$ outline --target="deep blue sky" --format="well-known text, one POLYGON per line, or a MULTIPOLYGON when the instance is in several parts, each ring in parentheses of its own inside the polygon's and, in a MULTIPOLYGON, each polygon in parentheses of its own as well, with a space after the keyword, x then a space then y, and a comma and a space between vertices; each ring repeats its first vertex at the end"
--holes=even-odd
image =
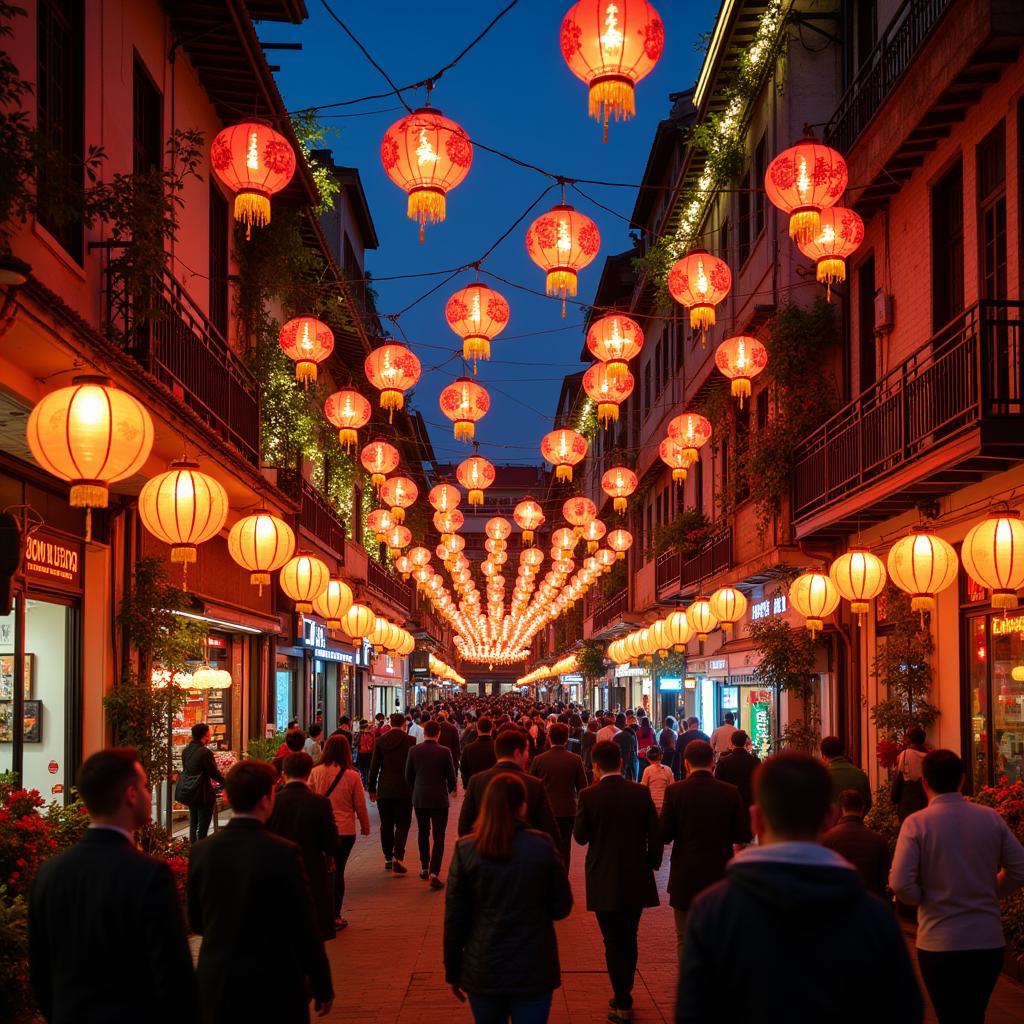
MULTIPOLYGON (((691 0, 663 0, 657 5, 666 27, 666 50, 655 70, 637 89, 637 118, 609 125, 609 142, 602 145, 600 124, 587 116, 587 88, 566 67, 558 47, 559 27, 570 0, 522 0, 436 87, 431 103, 461 124, 473 139, 565 176, 638 183, 657 122, 669 114, 669 93, 692 86, 699 70, 698 35, 712 27, 718 4, 691 0)), ((406 196, 385 176, 378 155, 383 131, 404 112, 395 98, 325 111, 325 123, 338 131, 328 141, 339 163, 359 168, 381 244, 367 256, 367 268, 377 277, 452 268, 479 258, 551 181, 477 148, 468 178, 448 196, 447 221, 427 229, 426 244, 419 244, 416 224, 405 217, 406 196)), ((491 411, 476 428, 482 454, 496 462, 540 462, 538 442, 550 426, 563 376, 580 370, 581 310, 570 306, 563 322, 558 302, 481 278, 510 300, 511 323, 492 346, 492 362, 480 363, 478 379, 491 391, 491 411)), ((403 0, 362 3, 333 0, 334 9, 399 86, 423 79, 451 60, 504 5, 504 0, 456 0, 443 3, 403 0)), ((261 25, 262 39, 303 43, 302 52, 268 51, 286 103, 293 109, 384 92, 388 86, 316 0, 308 0, 311 17, 301 26, 261 25)), ((461 359, 448 359, 460 344, 443 319, 447 297, 473 279, 468 271, 401 316, 402 327, 426 369, 414 399, 428 423, 439 461, 460 460, 471 451, 456 441, 436 402, 440 389, 461 373, 461 359)), ((558 201, 557 185, 484 264, 509 280, 543 291, 544 274, 526 255, 524 236, 529 221, 558 201)), ((580 301, 591 301, 606 256, 630 248, 629 225, 568 190, 567 200, 596 221, 602 234, 602 252, 580 277, 580 301)), ((398 312, 442 277, 378 282, 380 312, 398 312)), ((583 186, 595 199, 628 217, 637 197, 634 189, 583 186)), ((415 109, 424 96, 407 92, 406 99, 415 109)))

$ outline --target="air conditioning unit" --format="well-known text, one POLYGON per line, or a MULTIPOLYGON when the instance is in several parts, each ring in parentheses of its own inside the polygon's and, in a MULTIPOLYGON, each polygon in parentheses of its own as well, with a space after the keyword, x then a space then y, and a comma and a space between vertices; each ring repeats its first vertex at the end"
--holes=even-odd
POLYGON ((892 329, 894 321, 893 294, 877 291, 874 298, 874 333, 882 333, 892 329))

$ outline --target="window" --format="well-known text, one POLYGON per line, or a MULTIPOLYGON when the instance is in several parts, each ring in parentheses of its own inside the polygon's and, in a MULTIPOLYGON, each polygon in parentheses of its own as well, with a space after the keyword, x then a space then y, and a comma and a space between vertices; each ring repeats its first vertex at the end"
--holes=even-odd
POLYGON ((133 171, 139 174, 162 167, 162 97, 141 60, 136 55, 133 72, 133 171))
POLYGON ((938 331, 964 309, 963 173, 962 164, 959 160, 956 165, 933 187, 931 199, 932 253, 932 309, 933 333, 938 331))
POLYGON ((649 359, 645 365, 644 370, 643 399, 643 416, 646 418, 650 411, 652 402, 652 361, 649 359))
MULTIPOLYGON (((742 409, 737 410, 735 424, 735 451, 737 459, 741 460, 749 447, 750 429, 750 403, 745 403, 742 409)), ((750 494, 749 479, 746 473, 739 473, 736 480, 734 498, 737 503, 746 500, 750 494)))
POLYGON ((751 176, 749 168, 739 185, 738 200, 737 262, 740 267, 746 262, 750 252, 752 240, 751 229, 751 198, 752 194, 749 190, 751 186, 751 176))
POLYGON ((765 227, 765 194, 763 190, 763 184, 767 168, 766 163, 766 138, 763 134, 755 149, 752 179, 749 186, 754 189, 751 198, 751 204, 753 208, 753 219, 751 235, 753 242, 758 239, 765 227))
POLYGON ((870 256, 857 269, 858 348, 859 374, 858 386, 860 391, 864 391, 876 382, 876 345, 874 303, 876 290, 874 257, 870 256))
POLYGON ((229 284, 229 205, 212 179, 209 184, 209 319, 225 338, 228 332, 229 284))
POLYGON ((767 389, 759 392, 756 397, 755 401, 756 415, 756 425, 759 432, 767 429, 769 418, 769 394, 767 389))
POLYGON ((978 146, 976 153, 977 171, 979 247, 982 298, 1003 299, 1007 297, 1007 223, 1005 124, 1001 122, 978 146))
POLYGON ((39 134, 53 157, 47 161, 38 181, 39 221, 77 262, 82 263, 84 252, 83 226, 80 220, 69 220, 55 211, 65 209, 69 191, 73 195, 83 189, 82 163, 84 150, 84 33, 82 0, 39 0, 37 11, 37 121, 39 134))

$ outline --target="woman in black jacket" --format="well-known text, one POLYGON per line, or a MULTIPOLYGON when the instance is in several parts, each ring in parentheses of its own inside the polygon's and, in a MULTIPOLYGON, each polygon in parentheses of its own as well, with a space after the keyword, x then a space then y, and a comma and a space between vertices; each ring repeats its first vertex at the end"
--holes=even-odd
POLYGON ((192 726, 191 740, 184 748, 182 754, 182 770, 175 792, 175 799, 189 808, 189 841, 193 843, 207 836, 212 819, 216 801, 216 794, 213 788, 214 783, 224 786, 225 779, 217 767, 213 753, 209 748, 211 737, 210 727, 203 722, 192 726))
POLYGON ((526 790, 521 780, 511 773, 496 776, 487 787, 473 833, 457 843, 448 876, 444 934, 445 977, 460 1002, 468 998, 477 1024, 513 1021, 517 1024, 543 1024, 548 1020, 553 992, 561 984, 557 942, 553 922, 568 916, 572 906, 572 893, 562 861, 549 835, 526 828, 526 790))

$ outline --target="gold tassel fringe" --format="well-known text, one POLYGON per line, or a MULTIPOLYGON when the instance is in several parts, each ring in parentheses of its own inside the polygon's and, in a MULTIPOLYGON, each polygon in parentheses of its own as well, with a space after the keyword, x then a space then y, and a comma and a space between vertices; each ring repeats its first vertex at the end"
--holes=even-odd
POLYGON ((471 442, 474 437, 475 433, 475 426, 473 422, 469 421, 456 421, 454 425, 454 436, 457 441, 471 442))
POLYGON ((599 403, 597 413, 599 420, 603 426, 607 426, 610 421, 618 421, 619 417, 619 408, 618 404, 612 403, 599 403))
POLYGON ((304 360, 296 363, 296 380, 302 383, 304 388, 308 388, 309 383, 317 381, 317 363, 310 361, 304 360))
POLYGON ((821 226, 820 213, 817 209, 794 210, 790 215, 789 228, 789 233, 792 240, 798 244, 809 244, 819 235, 821 226))
POLYGON ((616 497, 613 501, 613 508, 616 513, 624 513, 627 508, 627 498, 623 497, 616 497))
POLYGON ((556 481, 568 483, 572 481, 573 477, 573 473, 572 466, 563 464, 556 467, 556 481))
POLYGON ((351 451, 356 444, 358 439, 357 431, 351 428, 340 428, 338 434, 340 446, 346 451, 351 451))
POLYGON ((745 399, 750 397, 751 393, 751 382, 749 378, 734 378, 731 383, 731 394, 739 399, 739 406, 742 410, 745 399))
POLYGON ((259 193, 242 191, 235 195, 233 207, 235 220, 246 225, 246 240, 251 239, 251 226, 264 227, 271 221, 271 207, 269 197, 259 193))

